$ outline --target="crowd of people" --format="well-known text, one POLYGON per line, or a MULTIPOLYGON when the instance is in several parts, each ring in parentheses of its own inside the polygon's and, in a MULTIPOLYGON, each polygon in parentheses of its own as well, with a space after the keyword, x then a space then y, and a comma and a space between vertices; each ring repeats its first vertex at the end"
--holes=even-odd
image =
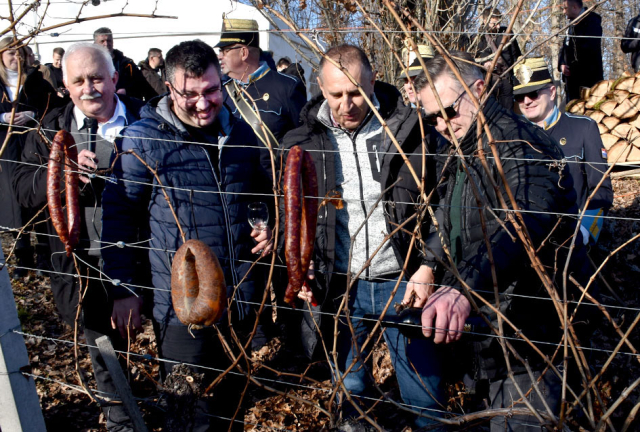
MULTIPOLYGON (((368 359, 373 322, 364 316, 396 317, 395 305, 420 310, 423 337, 409 338, 395 327, 384 330, 403 403, 410 407, 416 427, 434 426, 446 413, 443 387, 447 374, 455 373, 492 408, 508 408, 521 397, 542 414, 493 417, 490 430, 540 430, 540 418, 551 423, 559 411, 562 379, 555 347, 563 333, 555 299, 565 263, 579 284, 589 278, 587 247, 595 243, 612 200, 611 180, 604 178, 606 155, 594 120, 561 112, 550 68, 543 58, 523 58, 516 39, 493 61, 504 32, 497 9, 483 13, 485 33, 474 53, 451 51, 452 64, 425 44, 398 76, 406 97, 393 85, 379 81, 363 49, 347 44, 327 49, 318 67, 319 93, 308 100, 302 67, 284 58, 276 63, 260 49, 256 21, 225 19, 220 40, 214 48, 199 40, 181 42, 165 53, 153 47, 139 67, 113 47, 113 35, 107 27, 96 30, 93 43, 76 43, 64 51, 56 47, 52 65, 29 67, 27 50, 11 48, 12 37, 1 40, 0 84, 3 92, 2 137, 12 128, 41 126, 41 130, 15 135, 3 158, 25 163, 2 162, 0 190, 15 197, 2 205, 2 226, 20 226, 47 203, 47 163, 51 141, 57 130, 67 130, 76 140, 80 175, 81 243, 68 258, 47 213, 41 218, 37 257, 45 256, 58 311, 67 323, 74 324, 80 295, 75 265, 79 265, 87 293, 82 295, 82 322, 99 391, 114 395, 117 391, 94 340, 107 334, 117 349, 127 350, 127 337, 142 329, 143 315, 152 320, 161 362, 160 377, 165 378, 177 362, 201 367, 209 381, 231 364, 214 328, 189 328, 176 317, 170 292, 172 257, 185 239, 198 239, 210 247, 220 262, 232 301, 217 328, 225 335, 235 331, 243 341, 254 332, 250 347, 256 350, 281 331, 300 356, 311 361, 323 352, 321 338, 332 333, 333 321, 324 314, 348 310, 338 329, 333 380, 345 390, 338 402, 344 419, 363 417, 377 396, 368 359), (265 230, 248 225, 248 204, 261 200, 275 214, 275 194, 288 150, 297 145, 310 153, 317 173, 319 210, 312 265, 294 311, 284 307, 285 271, 276 272, 273 281, 279 320, 277 326, 256 312, 266 289, 266 271, 250 265, 259 257, 264 264, 273 252, 283 258, 283 245, 272 242, 279 227, 271 217, 265 230), (510 321, 503 334, 549 343, 534 350, 522 342, 511 351, 490 335, 470 340, 463 337, 466 324, 475 317, 490 332, 502 318, 510 321), (494 92, 482 106, 477 103, 491 87, 494 92), (490 82, 484 79, 490 65, 496 68, 490 82), (434 221, 424 206, 428 195, 434 221), (582 210, 589 216, 576 224, 582 210)), ((559 65, 569 98, 603 72, 593 67, 595 41, 573 38, 599 25, 600 18, 592 11, 568 30, 559 65)), ((241 398, 244 381, 230 374, 198 407, 192 430, 227 429, 241 398)), ((134 429, 122 405, 103 406, 109 432, 134 429)), ((16 250, 18 278, 35 257, 27 236, 19 238, 16 250)), ((588 335, 596 319, 579 308, 575 322, 577 335, 588 335)), ((580 0, 565 0, 565 15, 572 21, 585 12, 580 0)), ((569 285, 567 295, 578 298, 580 290, 569 285)))

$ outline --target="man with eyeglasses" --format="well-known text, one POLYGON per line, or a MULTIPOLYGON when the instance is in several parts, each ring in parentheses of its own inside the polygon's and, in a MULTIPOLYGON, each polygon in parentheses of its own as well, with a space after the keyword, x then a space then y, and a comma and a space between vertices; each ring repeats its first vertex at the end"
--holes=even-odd
MULTIPOLYGON (((267 62, 261 59, 261 50, 259 44, 258 24, 255 20, 233 19, 224 19, 220 41, 215 46, 218 50, 223 77, 222 82, 224 89, 225 104, 233 108, 233 116, 245 118, 259 135, 261 126, 251 120, 251 114, 245 112, 247 107, 258 111, 260 118, 278 142, 290 130, 300 125, 300 113, 307 100, 305 87, 300 80, 290 75, 280 73, 270 68, 267 62), (233 102, 239 98, 244 99, 247 103, 233 102)), ((270 160, 265 161, 270 167, 270 160)))
MULTIPOLYGON (((428 63, 428 70, 444 109, 443 114, 425 75, 418 76, 415 82, 425 114, 425 123, 432 124, 451 142, 448 160, 438 160, 440 167, 445 163, 442 185, 437 188, 441 200, 435 211, 438 227, 426 240, 425 254, 430 271, 431 290, 422 314, 423 334, 434 337, 436 343, 456 343, 456 359, 469 361, 458 366, 459 371, 466 373, 478 392, 485 388, 492 408, 508 407, 519 398, 515 383, 526 393, 532 389, 527 367, 531 367, 537 379, 546 366, 544 359, 525 344, 513 342, 520 356, 529 360, 527 366, 510 354, 509 359, 515 382, 509 378, 507 364, 498 338, 490 336, 472 342, 461 338, 463 329, 472 309, 470 298, 497 329, 496 301, 499 297, 499 309, 529 340, 558 342, 562 336, 562 326, 552 302, 544 300, 548 295, 534 269, 512 223, 515 214, 502 210, 518 208, 526 231, 543 265, 552 267, 555 262, 562 268, 563 244, 571 240, 575 227, 575 220, 560 215, 575 213, 575 193, 569 173, 562 163, 564 157, 558 145, 540 129, 500 105, 493 97, 489 97, 480 112, 471 97, 479 100, 484 88, 483 73, 468 53, 451 52, 452 59, 469 91, 465 90, 442 56, 438 55, 428 63), (485 127, 490 131, 493 142, 489 142, 485 127), (500 163, 494 158, 492 147, 496 150, 500 163), (493 308, 483 303, 480 298, 485 299, 493 308), (471 291, 467 297, 465 286, 471 291), (459 145, 460 156, 454 143, 459 145)), ((562 377, 549 370, 541 380, 548 406, 556 413, 560 405, 562 377)), ((532 415, 492 419, 492 430, 526 430, 524 423, 540 424, 532 415)), ((580 241, 573 254, 579 264, 586 260, 580 241)), ((547 412, 539 398, 531 397, 533 408, 547 412)), ((505 323, 505 335, 514 337, 514 330, 505 323)), ((537 345, 547 355, 549 345, 537 345)))
POLYGON ((582 221, 583 239, 596 243, 604 222, 600 216, 607 213, 612 204, 613 196, 611 181, 608 177, 598 186, 607 168, 607 153, 602 142, 596 122, 588 117, 575 115, 560 111, 556 105, 556 89, 544 58, 531 58, 516 67, 515 74, 517 84, 514 88, 514 97, 523 116, 543 129, 555 140, 559 143, 567 161, 577 195, 578 208, 583 211, 587 198, 591 197, 584 217, 582 221))
MULTIPOLYGON (((105 244, 124 242, 124 247, 104 248, 104 273, 120 282, 109 288, 115 297, 113 320, 121 332, 126 332, 128 319, 139 320, 140 309, 138 299, 150 275, 153 284, 153 315, 161 358, 220 370, 229 367, 214 328, 191 329, 177 319, 171 300, 171 266, 175 251, 183 244, 182 231, 186 240, 198 239, 211 247, 222 267, 231 302, 228 313, 236 331, 252 326, 255 321, 254 305, 261 300, 263 287, 255 277, 255 272, 247 274, 257 252, 270 253, 270 228, 263 231, 252 230, 248 222, 248 202, 271 200, 271 173, 262 169, 259 150, 250 128, 246 123, 235 119, 223 105, 218 58, 212 48, 200 40, 181 42, 166 53, 167 95, 153 100, 143 108, 141 120, 125 130, 123 139, 117 143, 118 157, 114 159, 112 179, 103 193, 103 226, 102 239, 105 244), (137 247, 132 246, 140 236, 150 241, 135 246, 149 247, 150 274, 132 266, 137 247)), ((209 405, 200 402, 196 417, 197 431, 209 424, 208 411, 225 418, 237 408, 238 383, 227 377, 223 386, 213 391, 220 398, 209 405)), ((213 430, 228 429, 228 421, 213 426, 217 417, 211 417, 213 430)), ((174 363, 162 362, 162 377, 170 372, 174 363)), ((211 369, 198 369, 206 375, 205 383, 213 380, 211 369)), ((228 331, 226 314, 218 326, 223 331, 228 331)))
MULTIPOLYGON (((321 311, 335 312, 351 281, 346 273, 358 276, 348 293, 348 304, 356 340, 346 325, 340 327, 337 368, 344 373, 356 359, 356 364, 344 378, 344 386, 364 409, 369 406, 367 396, 379 397, 370 380, 371 373, 365 360, 370 349, 362 349, 362 344, 370 333, 373 323, 362 318, 366 314, 379 314, 389 301, 387 316, 396 316, 394 304, 421 307, 426 300, 425 269, 418 249, 409 245, 417 222, 423 236, 429 231, 429 219, 415 219, 420 210, 420 189, 411 172, 424 181, 425 195, 434 187, 436 177, 434 159, 427 156, 423 163, 423 153, 434 154, 439 139, 433 128, 425 127, 424 148, 417 110, 405 106, 396 87, 375 80, 375 74, 367 57, 360 48, 350 45, 340 45, 329 50, 320 62, 318 81, 321 92, 309 102, 302 116, 303 125, 287 134, 282 142, 286 150, 297 145, 308 151, 314 161, 318 178, 318 195, 338 197, 339 206, 330 203, 319 208, 313 275, 299 295, 301 308, 313 310, 313 318, 306 314, 301 335, 307 356, 312 357, 317 340, 316 325, 333 325, 333 320, 321 319, 321 311), (345 68, 359 86, 355 84, 328 58, 345 68), (408 161, 404 160, 388 133, 395 137, 408 161), (382 120, 373 112, 359 88, 369 98, 382 120), (396 229, 405 222, 404 229, 396 229), (312 305, 314 297, 319 305, 312 305)), ((425 409, 426 414, 437 417, 442 399, 440 354, 431 341, 407 339, 395 329, 387 328, 384 334, 391 356, 403 400, 407 404, 425 409)), ((358 412, 346 401, 343 406, 343 417, 355 416, 358 412)), ((424 426, 431 421, 421 416, 415 419, 417 426, 424 426)))

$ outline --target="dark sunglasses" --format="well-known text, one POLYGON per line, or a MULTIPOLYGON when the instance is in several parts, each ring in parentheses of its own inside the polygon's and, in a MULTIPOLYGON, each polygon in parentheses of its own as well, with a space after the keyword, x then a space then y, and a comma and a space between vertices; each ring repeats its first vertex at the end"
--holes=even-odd
POLYGON ((540 95, 541 91, 547 89, 545 88, 533 91, 528 93, 516 95, 514 96, 514 100, 519 103, 521 103, 524 101, 525 97, 527 97, 531 100, 533 100, 537 99, 540 95))
MULTIPOLYGON (((458 113, 455 107, 466 92, 463 91, 450 106, 444 108, 444 112, 445 112, 448 119, 455 117, 458 113)), ((423 117, 424 122, 431 126, 437 126, 437 118, 444 118, 441 111, 436 112, 438 113, 428 114, 423 117)), ((424 113, 424 106, 423 111, 424 113)))

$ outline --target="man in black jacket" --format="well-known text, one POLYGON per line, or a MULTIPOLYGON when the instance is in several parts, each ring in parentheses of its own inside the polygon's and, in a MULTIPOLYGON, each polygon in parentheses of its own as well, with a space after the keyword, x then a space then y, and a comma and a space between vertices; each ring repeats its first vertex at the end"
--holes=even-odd
POLYGON ((588 117, 561 112, 556 105, 556 89, 544 58, 531 58, 516 67, 517 84, 514 88, 515 99, 524 117, 541 127, 555 140, 560 144, 567 161, 577 195, 578 208, 583 211, 588 197, 594 194, 589 203, 581 226, 584 240, 597 241, 603 222, 601 216, 607 213, 612 204, 613 196, 611 181, 608 177, 599 185, 607 168, 607 155, 596 122, 588 117))
MULTIPOLYGON (((493 95, 507 110, 513 110, 513 88, 511 80, 513 76, 513 71, 511 71, 501 78, 500 76, 522 56, 518 43, 517 38, 509 36, 498 60, 494 68, 490 87, 492 87, 497 79, 498 83, 495 92, 493 95)), ((482 18, 482 24, 478 36, 479 40, 475 57, 486 69, 491 65, 495 53, 502 42, 507 27, 499 25, 502 19, 502 15, 498 9, 489 7, 483 11, 482 18)))
POLYGON ((140 68, 144 77, 153 88, 159 96, 169 91, 168 90, 165 83, 166 81, 166 76, 162 51, 157 48, 151 48, 148 52, 148 56, 147 60, 140 62, 140 68))
POLYGON ((583 6, 582 0, 563 0, 563 10, 566 17, 572 22, 567 31, 559 56, 558 70, 562 72, 563 78, 566 84, 565 91, 567 102, 580 97, 580 87, 591 87, 599 81, 603 80, 603 68, 601 42, 602 33, 601 16, 594 12, 590 12, 576 23, 573 22, 586 10, 583 6))
POLYGON ((158 94, 143 76, 140 70, 136 65, 133 60, 123 55, 121 51, 113 48, 113 35, 109 28, 103 27, 96 30, 93 35, 94 43, 102 46, 108 49, 112 57, 114 67, 120 76, 117 85, 117 93, 142 100, 148 101, 152 98, 158 95, 158 94))
MULTIPOLYGON (((97 338, 107 334, 117 347, 126 349, 126 345, 117 332, 111 328, 110 321, 113 298, 109 296, 101 274, 101 195, 105 182, 100 172, 108 168, 115 138, 123 128, 138 119, 141 103, 126 96, 118 96, 115 91, 118 74, 114 68, 107 50, 95 44, 81 43, 70 46, 63 60, 63 69, 65 85, 69 91, 72 102, 47 114, 42 121, 42 133, 46 135, 48 142, 44 142, 37 130, 29 133, 21 159, 27 163, 18 166, 13 181, 17 196, 22 205, 37 209, 47 205, 47 166, 49 154, 49 144, 58 130, 66 130, 74 136, 78 151, 78 169, 87 173, 79 178, 83 181, 79 200, 82 223, 80 242, 73 252, 76 256, 82 283, 86 285, 86 294, 83 299, 81 319, 88 344, 95 347, 97 338)), ((53 271, 51 275, 51 286, 57 308, 65 322, 73 326, 76 319, 79 289, 74 257, 66 257, 64 244, 60 241, 49 217, 47 226, 53 271)), ((90 352, 98 389, 111 395, 117 392, 98 349, 90 347, 90 352)), ((128 417, 121 405, 104 408, 108 431, 133 431, 128 417)), ((133 322, 134 327, 140 327, 140 322, 133 322)))
MULTIPOLYGON (((329 50, 325 55, 346 68, 373 104, 388 127, 384 128, 358 89, 343 72, 325 58, 320 62, 318 84, 323 92, 307 104, 301 116, 304 124, 286 135, 282 143, 285 148, 300 146, 309 152, 314 161, 319 181, 319 197, 334 196, 341 205, 328 204, 321 207, 318 218, 314 259, 315 272, 309 289, 303 288, 298 297, 304 300, 316 299, 322 306, 314 307, 311 302, 302 307, 314 309, 314 319, 319 320, 321 307, 328 311, 336 308, 345 295, 345 289, 353 282, 347 297, 355 338, 347 327, 341 328, 338 348, 338 366, 344 378, 344 384, 356 403, 366 405, 365 395, 372 393, 371 372, 363 363, 369 349, 361 347, 370 332, 372 323, 361 318, 366 314, 380 315, 387 305, 386 316, 396 315, 393 303, 419 307, 426 302, 425 267, 416 248, 412 246, 411 233, 418 228, 418 239, 428 231, 428 223, 416 225, 424 208, 420 204, 435 182, 435 164, 430 157, 423 168, 423 153, 434 153, 438 135, 430 128, 426 129, 426 147, 422 147, 420 125, 415 110, 405 106, 399 93, 393 86, 375 81, 375 75, 365 54, 356 46, 342 45, 329 50), (393 135, 410 164, 406 164, 389 134, 393 135)), ((441 394, 439 354, 430 340, 412 340, 410 345, 397 329, 387 328, 384 335, 389 348, 404 402, 415 407, 422 407, 428 415, 437 416, 441 394)), ((306 316, 303 342, 307 342, 308 356, 313 352, 315 324, 306 316)), ((429 422, 424 416, 416 420, 421 426, 429 422)), ((343 415, 355 414, 348 405, 343 415)))
MULTIPOLYGON (((505 109, 490 97, 480 113, 469 95, 478 99, 485 85, 481 70, 472 64, 469 54, 452 52, 455 63, 471 93, 465 90, 441 56, 436 56, 427 66, 449 121, 445 121, 425 76, 418 76, 416 84, 426 116, 424 122, 433 124, 449 141, 458 143, 464 158, 452 147, 443 173, 444 181, 438 188, 440 203, 436 210, 438 229, 430 234, 426 242, 426 254, 433 270, 428 278, 439 287, 429 298, 423 311, 422 320, 425 335, 431 336, 435 327, 435 343, 450 343, 458 340, 471 311, 471 300, 480 306, 480 312, 497 325, 495 309, 488 306, 500 300, 500 310, 529 340, 558 342, 562 335, 562 326, 552 302, 535 298, 548 297, 520 239, 507 209, 521 211, 516 220, 521 218, 533 246, 545 267, 556 263, 556 248, 570 239, 575 229, 575 220, 561 216, 575 213, 575 193, 569 173, 560 162, 564 157, 558 145, 540 129, 505 109), (481 115, 492 136, 501 163, 494 157, 485 130, 478 136, 477 124, 481 115)), ((491 408, 509 407, 520 394, 513 381, 507 379, 508 369, 498 338, 489 337, 473 344, 473 364, 467 372, 476 380, 488 380, 491 408)), ((549 370, 540 383, 546 387, 547 402, 554 414, 559 407, 562 374, 549 370)), ((547 365, 538 354, 526 350, 527 344, 513 342, 521 357, 527 359, 537 378, 547 365)), ((524 393, 531 389, 531 382, 524 365, 512 356, 508 358, 517 384, 524 393)), ((491 430, 504 430, 506 420, 511 430, 522 430, 522 421, 538 423, 535 417, 517 417, 494 419, 491 430)), ((538 398, 532 398, 532 406, 546 414, 545 408, 538 398)), ((513 337, 514 331, 505 323, 505 334, 513 337)), ((465 345, 461 340, 454 347, 462 352, 465 345)))
POLYGON ((620 43, 621 45, 621 50, 625 53, 631 53, 631 64, 635 72, 640 71, 640 14, 630 20, 628 24, 623 38, 620 43))

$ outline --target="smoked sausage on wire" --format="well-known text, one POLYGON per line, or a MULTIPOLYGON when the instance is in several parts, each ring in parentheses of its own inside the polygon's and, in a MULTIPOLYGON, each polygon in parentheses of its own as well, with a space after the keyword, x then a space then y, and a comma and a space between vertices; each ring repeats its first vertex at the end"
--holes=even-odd
POLYGON ((317 197, 318 193, 317 175, 313 161, 310 155, 297 145, 291 149, 287 158, 284 183, 285 221, 285 257, 287 266, 289 281, 285 294, 285 300, 288 304, 293 305, 298 294, 305 282, 313 254, 318 210, 317 199, 308 197, 317 197))
POLYGON ((200 241, 191 239, 184 243, 175 254, 172 266, 171 291, 173 307, 179 320, 184 324, 198 326, 209 326, 215 324, 221 317, 227 305, 227 291, 223 271, 216 256, 207 245, 200 241))
POLYGON ((53 225, 60 239, 64 243, 67 256, 71 255, 73 248, 79 243, 80 229, 79 186, 79 175, 77 171, 78 157, 74 138, 68 131, 60 130, 54 137, 51 148, 48 165, 47 188, 47 199, 49 211, 53 225), (62 208, 62 201, 60 188, 63 166, 65 174, 65 192, 67 212, 66 219, 62 208))

